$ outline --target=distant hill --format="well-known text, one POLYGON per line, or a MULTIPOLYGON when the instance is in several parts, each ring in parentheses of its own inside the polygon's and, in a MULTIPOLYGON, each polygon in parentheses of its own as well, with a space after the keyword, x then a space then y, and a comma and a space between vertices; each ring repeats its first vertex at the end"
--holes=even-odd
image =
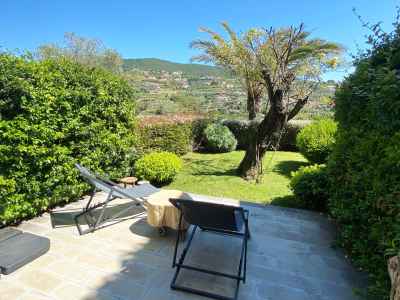
POLYGON ((170 61, 153 58, 145 58, 141 59, 124 59, 124 63, 123 66, 124 70, 137 69, 147 71, 158 71, 177 72, 181 71, 187 76, 193 77, 206 76, 219 76, 226 77, 227 75, 223 69, 214 66, 210 66, 199 64, 186 64, 171 62, 170 61))

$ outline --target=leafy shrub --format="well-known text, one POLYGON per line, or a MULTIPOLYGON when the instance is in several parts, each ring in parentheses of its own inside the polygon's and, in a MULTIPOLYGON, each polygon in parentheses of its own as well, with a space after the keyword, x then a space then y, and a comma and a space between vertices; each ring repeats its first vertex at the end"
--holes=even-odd
POLYGON ((228 127, 220 124, 211 124, 207 126, 204 132, 205 136, 207 150, 214 152, 230 152, 236 149, 237 142, 234 136, 231 132, 228 127))
POLYGON ((141 158, 136 161, 135 166, 135 175, 140 178, 147 180, 154 184, 159 185, 170 183, 181 169, 183 165, 182 161, 176 154, 168 152, 154 152, 145 155, 141 158))
POLYGON ((233 134, 237 141, 237 149, 244 150, 246 150, 249 143, 249 136, 248 132, 250 123, 249 121, 241 120, 224 120, 223 122, 222 120, 222 125, 227 126, 229 129, 233 134))
POLYGON ((379 33, 383 40, 371 36, 372 50, 357 59, 355 72, 346 79, 336 93, 336 118, 338 122, 338 131, 335 145, 328 163, 328 171, 331 184, 329 207, 332 215, 340 226, 339 244, 343 246, 356 265, 369 272, 369 294, 376 299, 389 299, 390 281, 387 271, 387 255, 396 255, 400 250, 400 101, 400 82, 399 77, 400 55, 400 24, 396 22, 394 34, 379 33))
POLYGON ((301 130, 297 136, 296 141, 297 146, 302 154, 312 163, 326 163, 328 157, 332 150, 333 145, 335 140, 335 133, 337 129, 337 125, 334 120, 330 119, 320 119, 308 125, 301 130))
POLYGON ((205 129, 211 124, 215 122, 216 121, 212 118, 201 118, 203 119, 198 119, 193 121, 192 124, 192 145, 193 151, 199 150, 200 149, 205 146, 206 142, 205 135, 205 129))
POLYGON ((288 151, 297 151, 298 149, 296 143, 297 136, 302 129, 312 123, 311 122, 310 120, 290 120, 288 122, 281 138, 279 149, 279 150, 288 151))
POLYGON ((327 204, 329 195, 328 190, 329 190, 328 185, 329 184, 326 172, 326 168, 325 165, 320 165, 317 164, 309 166, 301 167, 298 171, 292 172, 291 177, 290 186, 298 200, 304 208, 320 211, 326 211, 327 204))
POLYGON ((192 127, 191 123, 160 123, 158 124, 153 124, 138 126, 139 143, 138 146, 142 153, 165 151, 174 153, 178 155, 182 155, 192 150, 192 127))
POLYGON ((106 173, 114 178, 129 174, 135 157, 133 132, 134 120, 134 92, 124 80, 102 69, 90 68, 64 59, 56 60, 35 61, 0 53, 0 223, 15 223, 24 218, 34 216, 59 203, 71 201, 80 197, 88 188, 79 177, 73 163, 78 162, 100 173, 106 173))
MULTIPOLYGON (((296 138, 299 131, 307 125, 312 122, 308 120, 290 120, 282 134, 280 143, 279 150, 288 151, 292 151, 297 150, 296 142, 296 138)), ((221 123, 226 126, 227 126, 234 135, 238 142, 237 149, 246 150, 249 143, 249 134, 250 122, 243 120, 225 120, 221 123)), ((258 124, 260 121, 256 120, 255 122, 258 124)))
POLYGON ((178 155, 183 155, 190 151, 197 150, 203 146, 204 142, 204 130, 212 121, 211 119, 203 118, 188 119, 188 120, 180 118, 176 120, 173 119, 166 121, 162 118, 155 119, 154 117, 148 117, 144 118, 141 118, 140 123, 136 130, 138 137, 137 145, 136 146, 139 152, 143 154, 151 152, 158 152, 163 151, 172 152, 178 155))

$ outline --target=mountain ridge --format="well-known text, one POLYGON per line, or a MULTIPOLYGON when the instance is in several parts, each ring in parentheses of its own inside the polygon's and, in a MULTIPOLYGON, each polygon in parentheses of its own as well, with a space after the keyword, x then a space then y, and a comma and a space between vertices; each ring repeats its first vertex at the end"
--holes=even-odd
POLYGON ((227 77, 228 75, 223 69, 218 67, 214 66, 192 63, 179 63, 161 59, 155 58, 124 58, 123 61, 123 70, 128 71, 134 69, 138 69, 144 71, 166 71, 171 73, 176 72, 181 72, 189 76, 218 76, 227 77))

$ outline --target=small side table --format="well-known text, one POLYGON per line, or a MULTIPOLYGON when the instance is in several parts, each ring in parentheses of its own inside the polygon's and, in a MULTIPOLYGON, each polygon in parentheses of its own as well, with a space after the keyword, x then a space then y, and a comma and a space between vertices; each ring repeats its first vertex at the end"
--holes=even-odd
POLYGON ((162 189, 146 198, 145 205, 147 209, 147 221, 149 225, 153 227, 158 228, 160 234, 165 235, 167 228, 184 232, 188 227, 190 225, 185 222, 182 223, 180 229, 179 227, 180 211, 168 200, 171 198, 175 198, 190 199, 190 196, 183 192, 175 190, 166 190, 162 189))
POLYGON ((128 184, 129 185, 134 186, 138 180, 136 177, 124 177, 119 180, 119 183, 121 183, 125 186, 123 187, 126 188, 128 184))

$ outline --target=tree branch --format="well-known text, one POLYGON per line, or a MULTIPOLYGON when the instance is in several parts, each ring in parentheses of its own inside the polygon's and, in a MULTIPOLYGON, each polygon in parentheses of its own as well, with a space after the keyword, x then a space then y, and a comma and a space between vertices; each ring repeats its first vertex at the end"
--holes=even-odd
POLYGON ((308 101, 310 95, 307 95, 307 96, 303 98, 298 100, 292 110, 289 112, 287 120, 289 121, 290 120, 295 117, 308 101))

